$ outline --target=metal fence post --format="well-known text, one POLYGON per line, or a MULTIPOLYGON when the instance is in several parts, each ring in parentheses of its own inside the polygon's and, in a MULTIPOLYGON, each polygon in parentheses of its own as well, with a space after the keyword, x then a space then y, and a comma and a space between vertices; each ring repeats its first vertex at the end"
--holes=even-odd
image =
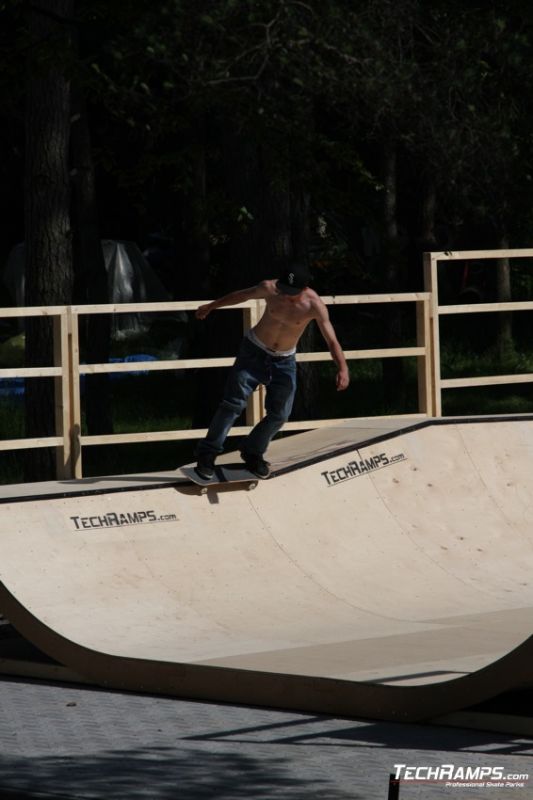
POLYGON ((396 778, 394 774, 390 774, 389 781, 388 800, 399 800, 400 783, 400 779, 396 778))

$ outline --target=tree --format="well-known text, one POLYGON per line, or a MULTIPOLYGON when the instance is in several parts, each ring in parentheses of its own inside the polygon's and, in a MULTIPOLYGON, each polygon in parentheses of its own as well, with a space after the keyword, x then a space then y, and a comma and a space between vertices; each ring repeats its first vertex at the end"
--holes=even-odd
MULTIPOLYGON (((109 299, 107 274, 99 229, 95 172, 89 123, 83 85, 78 81, 74 98, 71 149, 74 176, 73 187, 74 256, 76 277, 75 284, 75 298, 78 302, 91 304, 106 303, 109 299)), ((109 374, 87 375, 85 400, 88 434, 113 433, 111 396, 109 382, 109 374)), ((106 363, 110 356, 112 318, 110 314, 88 316, 82 329, 88 362, 106 363)))
MULTIPOLYGON (((30 38, 26 126, 26 262, 25 301, 27 305, 55 305, 71 303, 73 274, 70 210, 70 183, 68 157, 70 130, 70 80, 68 66, 72 43, 73 0, 36 0, 28 11, 30 38)), ((26 395, 26 435, 30 437, 53 436, 55 419, 53 391, 49 381, 42 387, 40 379, 29 380, 26 395)), ((31 317, 26 325, 26 356, 28 366, 47 366, 53 363, 52 329, 49 323, 31 317)), ((49 450, 38 450, 26 461, 25 480, 40 480, 55 473, 52 454, 49 450)))

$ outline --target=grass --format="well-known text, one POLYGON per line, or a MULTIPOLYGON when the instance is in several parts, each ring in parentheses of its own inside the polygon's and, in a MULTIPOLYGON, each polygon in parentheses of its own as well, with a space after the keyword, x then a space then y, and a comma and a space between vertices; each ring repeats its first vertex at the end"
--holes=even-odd
POLYGON ((325 418, 341 418, 392 415, 417 412, 418 408, 416 359, 406 358, 400 360, 403 374, 403 385, 401 391, 393 389, 388 391, 385 385, 383 364, 382 360, 369 360, 354 362, 350 365, 350 384, 347 390, 337 393, 335 386, 336 366, 332 363, 326 363, 320 367, 316 407, 310 418, 318 419, 325 418))
MULTIPOLYGON (((499 385, 450 389, 443 391, 443 415, 468 415, 533 413, 533 384, 504 384, 499 385)), ((533 352, 525 349, 508 351, 502 358, 493 346, 479 352, 462 348, 444 349, 441 355, 441 372, 443 378, 465 378, 498 375, 533 374, 533 352)))

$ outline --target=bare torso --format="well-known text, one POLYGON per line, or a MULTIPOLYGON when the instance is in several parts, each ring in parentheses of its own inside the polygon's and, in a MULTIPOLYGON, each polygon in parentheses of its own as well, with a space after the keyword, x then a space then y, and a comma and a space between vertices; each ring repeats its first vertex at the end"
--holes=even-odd
POLYGON ((345 358, 328 315, 327 307, 315 291, 309 288, 304 289, 296 295, 287 295, 278 290, 278 280, 266 280, 249 289, 234 291, 216 300, 199 306, 196 311, 196 317, 203 321, 213 310, 226 306, 231 306, 251 300, 264 300, 266 304, 264 314, 253 330, 258 343, 263 345, 269 350, 284 353, 295 349, 300 338, 311 320, 315 320, 334 360, 338 368, 336 379, 337 390, 345 390, 349 384, 349 373, 345 358))
POLYGON ((254 328, 254 332, 258 339, 270 350, 282 351, 288 351, 295 347, 308 324, 316 315, 317 294, 311 289, 307 288, 298 295, 291 296, 274 291, 265 298, 266 308, 262 317, 254 328))

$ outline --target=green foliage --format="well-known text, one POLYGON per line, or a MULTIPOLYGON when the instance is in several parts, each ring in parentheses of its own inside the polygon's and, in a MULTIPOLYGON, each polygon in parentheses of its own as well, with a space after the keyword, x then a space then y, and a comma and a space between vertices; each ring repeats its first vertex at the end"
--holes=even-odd
MULTIPOLYGON (((452 241, 460 233, 469 238, 475 224, 483 241, 469 241, 473 247, 498 244, 504 233, 512 243, 527 244, 533 230, 533 114, 529 96, 533 67, 533 11, 521 0, 486 5, 473 0, 335 0, 325 3, 286 0, 169 0, 159 3, 78 0, 75 20, 81 52, 72 72, 88 96, 98 170, 112 196, 109 206, 127 199, 127 209, 151 225, 153 220, 175 233, 182 221, 192 239, 198 232, 184 212, 198 203, 212 251, 213 274, 225 257, 231 236, 251 236, 265 223, 248 196, 231 196, 224 144, 228 132, 254 147, 267 181, 280 195, 297 187, 309 196, 312 253, 322 284, 333 289, 387 288, 380 270, 384 247, 382 204, 386 190, 380 164, 384 143, 392 144, 398 155, 398 223, 403 233, 394 257, 407 263, 405 240, 419 245, 422 186, 431 180, 437 196, 435 218, 452 241), (205 197, 198 198, 198 161, 205 165, 205 197), (369 232, 377 244, 371 253, 360 242, 369 232), (317 233, 319 218, 326 221, 324 236, 317 233)), ((21 155, 21 129, 11 130, 12 119, 23 121, 22 75, 25 57, 35 44, 28 41, 23 2, 5 0, 5 25, 0 32, 0 54, 7 68, 0 75, 5 124, 0 129, 3 169, 7 170, 16 150, 21 155)), ((246 172, 245 152, 231 167, 234 173, 246 172)))
POLYGON ((13 368, 24 365, 25 351, 25 338, 24 334, 19 334, 19 335, 11 337, 0 344, 0 368, 13 368))
MULTIPOLYGON (((134 0, 128 3, 79 0, 75 21, 81 44, 81 58, 71 68, 82 81, 97 114, 98 165, 116 177, 127 191, 141 196, 148 179, 164 192, 189 192, 193 187, 191 150, 198 145, 199 131, 208 125, 204 145, 216 171, 221 136, 227 127, 269 147, 273 169, 298 175, 313 194, 314 206, 375 217, 381 192, 377 155, 380 142, 393 139, 415 177, 431 175, 437 185, 440 214, 447 223, 474 216, 499 232, 528 236, 532 222, 532 124, 528 92, 532 74, 532 11, 519 0, 494 6, 456 0, 334 0, 323 4, 286 0, 199 0, 195 3, 173 0, 154 5, 134 0), (131 154, 128 165, 120 155, 124 139, 131 154)), ((0 57, 4 63, 0 91, 20 116, 21 63, 35 44, 28 41, 22 0, 3 2, 5 21, 0 37, 0 57)))

